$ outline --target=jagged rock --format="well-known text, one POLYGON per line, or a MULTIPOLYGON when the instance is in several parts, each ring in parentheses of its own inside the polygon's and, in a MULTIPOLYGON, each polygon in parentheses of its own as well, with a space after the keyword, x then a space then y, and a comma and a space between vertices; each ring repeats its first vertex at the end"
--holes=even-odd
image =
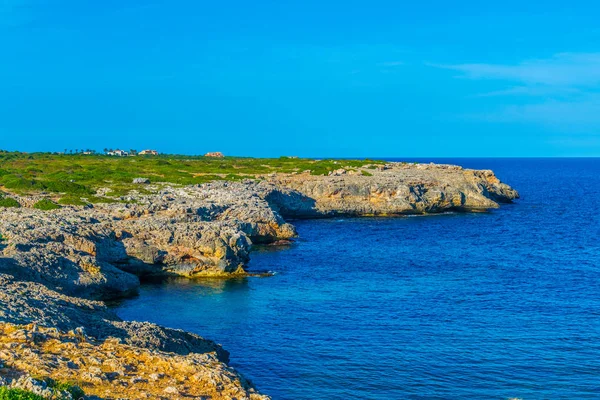
POLYGON ((174 399, 207 397, 213 399, 228 399, 269 400, 268 396, 257 393, 250 383, 223 362, 213 352, 193 353, 182 355, 124 343, 117 338, 109 337, 102 340, 87 336, 83 342, 76 341, 72 335, 60 330, 41 327, 37 330, 45 336, 40 341, 30 342, 11 338, 8 333, 18 329, 31 333, 32 327, 0 322, 0 359, 5 365, 2 372, 4 382, 11 380, 10 387, 27 390, 45 398, 73 399, 69 391, 56 392, 47 382, 33 377, 48 378, 58 382, 81 382, 87 396, 91 398, 111 398, 137 399, 146 397, 174 399))
POLYGON ((134 178, 132 182, 132 183, 137 184, 150 184, 150 179, 146 178, 138 177, 140 178, 134 178))
POLYGON ((481 211, 498 207, 498 203, 507 203, 518 197, 518 193, 507 185, 500 182, 491 171, 468 170, 457 166, 429 164, 407 165, 399 163, 393 163, 371 171, 370 176, 342 174, 341 170, 336 170, 329 176, 307 176, 277 175, 269 178, 268 182, 262 183, 266 192, 264 196, 282 216, 295 218, 310 217, 321 217, 331 215, 398 215, 434 213, 452 210, 465 211, 481 211))

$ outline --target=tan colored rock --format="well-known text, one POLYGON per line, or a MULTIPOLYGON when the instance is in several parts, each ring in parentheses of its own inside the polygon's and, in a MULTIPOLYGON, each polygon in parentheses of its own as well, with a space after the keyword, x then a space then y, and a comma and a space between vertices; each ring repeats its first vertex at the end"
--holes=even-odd
POLYGON ((215 353, 180 355, 133 346, 111 338, 99 340, 87 336, 82 342, 67 333, 53 329, 36 328, 36 340, 32 325, 22 326, 0 322, 0 374, 8 385, 32 391, 45 396, 54 394, 40 378, 48 378, 58 381, 75 383, 84 390, 85 395, 105 399, 165 398, 170 399, 193 398, 266 400, 270 397, 258 393, 246 380, 217 358, 215 353), (22 337, 15 337, 14 331, 26 332, 22 337), (63 360, 73 360, 78 364, 71 366, 72 362, 64 364, 63 360))

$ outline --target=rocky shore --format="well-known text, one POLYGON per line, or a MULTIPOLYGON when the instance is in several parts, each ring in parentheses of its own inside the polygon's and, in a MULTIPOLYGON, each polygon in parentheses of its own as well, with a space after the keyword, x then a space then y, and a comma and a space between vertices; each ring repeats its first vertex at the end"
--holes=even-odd
POLYGON ((121 321, 102 301, 134 294, 145 276, 227 277, 245 275, 252 244, 287 242, 296 236, 295 228, 285 220, 339 216, 363 216, 423 214, 450 211, 477 212, 495 208, 518 197, 518 192, 499 181, 491 171, 475 171, 447 165, 390 163, 369 168, 339 169, 326 176, 303 174, 270 174, 251 181, 215 182, 196 186, 176 187, 165 185, 150 187, 152 194, 133 193, 122 198, 123 202, 88 206, 68 206, 50 212, 29 208, 39 197, 4 194, 15 199, 24 207, 0 209, 0 385, 22 387, 47 395, 49 390, 42 377, 78 384, 90 398, 116 399, 161 398, 264 399, 249 382, 228 366, 228 353, 217 344, 193 334, 145 323, 121 321))

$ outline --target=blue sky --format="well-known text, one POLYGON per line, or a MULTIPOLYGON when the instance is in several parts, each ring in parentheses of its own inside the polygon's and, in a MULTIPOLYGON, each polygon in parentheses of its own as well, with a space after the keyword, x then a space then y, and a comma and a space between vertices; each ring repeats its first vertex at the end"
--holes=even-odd
POLYGON ((218 150, 230 155, 267 156, 285 155, 346 157, 577 156, 600 156, 600 6, 597 2, 531 1, 482 2, 478 1, 264 1, 100 0, 0 0, 0 149, 29 151, 61 151, 65 148, 155 148, 161 151, 195 154, 218 150))

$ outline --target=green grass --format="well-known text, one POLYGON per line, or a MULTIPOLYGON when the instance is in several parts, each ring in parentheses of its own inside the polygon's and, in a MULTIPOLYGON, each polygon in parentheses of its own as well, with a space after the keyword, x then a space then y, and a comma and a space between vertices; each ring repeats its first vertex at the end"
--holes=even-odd
POLYGON ((216 180, 232 180, 253 179, 273 172, 288 173, 299 173, 310 169, 312 175, 326 175, 331 171, 344 167, 357 169, 368 164, 383 164, 383 161, 363 160, 318 160, 287 157, 268 159, 234 157, 214 158, 199 156, 170 155, 126 157, 114 157, 99 155, 63 155, 43 153, 0 152, 0 186, 10 191, 21 194, 40 192, 63 195, 66 199, 87 198, 91 203, 103 201, 93 197, 97 189, 107 187, 111 189, 106 195, 116 197, 123 196, 131 190, 143 192, 148 190, 132 183, 133 178, 148 177, 153 183, 162 182, 180 185, 200 184, 216 180))
POLYGON ((61 206, 52 201, 48 199, 43 199, 36 202, 33 206, 33 208, 46 211, 55 210, 61 208, 61 206))
POLYGON ((0 400, 46 400, 40 396, 30 392, 19 389, 9 389, 5 387, 0 387, 0 400))

